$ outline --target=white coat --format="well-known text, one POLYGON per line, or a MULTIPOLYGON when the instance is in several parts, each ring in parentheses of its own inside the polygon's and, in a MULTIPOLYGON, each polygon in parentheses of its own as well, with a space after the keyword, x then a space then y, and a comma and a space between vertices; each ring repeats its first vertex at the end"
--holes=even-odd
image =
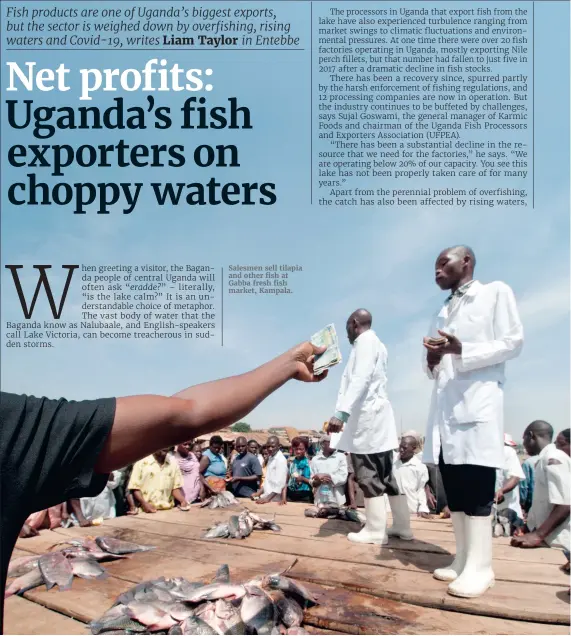
POLYGON ((458 355, 445 355, 439 365, 430 371, 426 364, 426 349, 423 356, 425 370, 434 383, 423 457, 423 462, 437 464, 441 447, 445 464, 472 464, 503 469, 504 461, 503 387, 505 382, 505 362, 519 355, 523 344, 523 330, 513 293, 510 287, 500 281, 484 285, 475 280, 449 312, 449 303, 445 304, 432 320, 428 335, 437 338, 439 329, 456 336, 462 344, 462 353, 458 355))
POLYGON ((336 448, 357 454, 370 454, 392 450, 398 446, 398 441, 393 411, 387 395, 386 387, 387 381, 387 351, 373 330, 369 329, 358 336, 355 341, 342 378, 335 411, 347 413, 349 417, 339 438, 334 444, 336 448))

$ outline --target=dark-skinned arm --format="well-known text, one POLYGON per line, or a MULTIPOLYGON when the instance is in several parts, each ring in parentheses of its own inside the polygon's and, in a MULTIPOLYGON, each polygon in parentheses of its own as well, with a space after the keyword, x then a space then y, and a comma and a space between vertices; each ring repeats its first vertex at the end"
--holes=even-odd
POLYGON ((313 362, 315 354, 322 353, 326 348, 317 348, 309 342, 305 342, 252 371, 240 375, 187 388, 171 397, 145 395, 117 398, 115 415, 112 429, 98 458, 95 469, 99 473, 108 473, 148 455, 160 448, 165 448, 216 431, 242 419, 271 394, 291 379, 307 382, 318 382, 327 375, 313 376, 313 362))
POLYGON ((91 521, 86 519, 82 512, 80 500, 78 499, 70 499, 69 504, 79 523, 81 527, 86 527, 91 526, 91 521))
POLYGON ((155 513, 156 509, 154 505, 146 501, 143 496, 141 490, 137 489, 133 489, 133 495, 135 499, 140 505, 144 512, 151 513, 155 513))
POLYGON ((245 482, 256 481, 260 479, 260 476, 256 475, 252 475, 250 476, 236 477, 232 477, 231 479, 232 483, 240 482, 244 481, 245 482))
POLYGON ((172 492, 173 497, 180 505, 181 509, 188 509, 189 505, 184 496, 184 494, 181 488, 175 488, 172 492))
POLYGON ((534 548, 543 546, 547 537, 563 523, 567 520, 570 514, 570 505, 554 505, 554 506, 548 517, 541 526, 534 531, 520 536, 514 536, 510 544, 515 547, 528 548, 534 548))

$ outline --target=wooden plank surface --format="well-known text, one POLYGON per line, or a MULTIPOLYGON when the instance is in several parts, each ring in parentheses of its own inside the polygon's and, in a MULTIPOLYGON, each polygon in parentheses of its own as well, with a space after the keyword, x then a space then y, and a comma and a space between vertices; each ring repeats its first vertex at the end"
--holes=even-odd
MULTIPOLYGON (((282 533, 277 534, 270 531, 255 531, 244 541, 229 539, 208 540, 209 542, 227 545, 245 545, 249 548, 277 552, 344 561, 425 573, 449 564, 453 557, 449 554, 445 554, 393 548, 394 541, 381 549, 376 546, 351 544, 344 535, 337 537, 334 548, 330 543, 306 536, 303 542, 286 534, 287 529, 284 524, 282 533)), ((110 528, 114 532, 116 528, 135 529, 151 534, 201 540, 204 533, 204 524, 200 520, 181 514, 171 516, 176 522, 161 521, 166 517, 155 515, 138 516, 134 519, 123 517, 115 520, 110 528)), ((556 565, 497 559, 495 563, 495 573, 498 580, 557 585, 565 585, 567 578, 556 565)), ((509 547, 496 547, 495 553, 499 550, 510 550, 521 555, 519 550, 509 547)), ((407 542, 399 541, 397 545, 407 547, 421 542, 407 542)), ((226 518, 228 513, 219 512, 219 518, 226 518)), ((563 563, 564 559, 559 551, 555 551, 563 563)), ((170 548, 164 542, 158 548, 170 548)), ((214 523, 212 518, 207 524, 214 523)))
MULTIPOLYGON (((288 557, 283 564, 291 563, 292 555, 302 556, 291 572, 301 579, 324 584, 333 583, 353 590, 414 604, 511 619, 567 624, 569 620, 569 604, 557 594, 565 591, 565 576, 558 572, 562 577, 561 585, 541 585, 522 582, 514 583, 499 580, 483 597, 468 600, 447 595, 445 583, 435 580, 430 572, 393 569, 376 565, 375 554, 384 552, 376 546, 349 546, 346 550, 359 551, 359 559, 356 563, 342 548, 343 560, 337 558, 337 553, 329 552, 329 559, 312 557, 306 542, 291 543, 291 539, 275 533, 259 532, 257 537, 253 534, 245 540, 224 540, 208 541, 190 538, 193 527, 140 518, 131 519, 123 517, 115 520, 106 532, 115 536, 140 543, 156 545, 159 551, 179 555, 187 555, 196 560, 207 562, 238 564, 246 560, 261 567, 270 559, 278 563, 281 555, 288 557), (212 550, 212 544, 225 546, 224 550, 212 550), (265 544, 265 549, 259 549, 260 543, 265 544), (517 584, 517 595, 513 586, 517 584)), ((92 529, 57 530, 58 534, 71 535, 79 533, 88 534, 92 529)), ((324 547, 315 541, 315 550, 324 547)))
MULTIPOLYGON (((563 626, 553 626, 477 616, 467 616, 373 597, 347 590, 308 583, 308 586, 322 604, 306 612, 306 621, 317 628, 330 629, 337 633, 383 634, 448 633, 476 634, 480 633, 507 634, 563 634, 569 631, 563 626)), ((39 588, 26 593, 26 597, 45 606, 87 622, 97 617, 112 604, 117 595, 129 588, 132 584, 152 577, 178 575, 182 572, 187 579, 210 581, 219 564, 194 561, 195 554, 189 555, 177 550, 177 556, 169 558, 158 552, 151 552, 134 555, 132 559, 111 562, 105 565, 111 575, 106 581, 91 581, 75 580, 70 592, 60 593, 39 588)), ((257 563, 255 552, 244 567, 246 559, 239 559, 240 568, 231 567, 232 581, 243 582, 260 573, 276 571, 275 564, 266 562, 257 563)))
POLYGON ((510 547, 504 538, 494 543, 494 567, 497 578, 496 586, 478 599, 459 599, 446 594, 446 584, 432 579, 431 570, 449 562, 454 548, 450 522, 446 520, 412 520, 417 540, 412 542, 394 541, 385 547, 352 545, 344 536, 358 525, 342 521, 305 518, 302 504, 256 506, 250 503, 249 507, 265 517, 276 513, 276 520, 283 528, 282 534, 256 531, 245 540, 202 540, 204 529, 218 520, 226 520, 235 510, 192 509, 189 513, 170 511, 112 519, 99 528, 75 528, 42 533, 39 537, 18 541, 16 556, 44 552, 57 541, 72 537, 104 534, 158 546, 156 551, 134 555, 130 558, 104 564, 111 576, 106 581, 83 581, 75 578, 72 590, 64 593, 38 588, 25 593, 29 600, 85 622, 98 616, 110 606, 117 595, 137 582, 159 576, 183 576, 190 580, 209 580, 220 563, 229 563, 232 575, 242 581, 259 574, 284 570, 299 558, 289 573, 315 587, 325 602, 308 612, 307 621, 318 633, 375 633, 554 634, 569 633, 569 598, 566 593, 569 580, 557 567, 565 561, 559 551, 547 549, 523 551, 510 547))
MULTIPOLYGON (((250 504, 248 507, 265 517, 272 518, 276 510, 292 509, 295 505, 298 512, 297 516, 276 514, 276 521, 283 529, 281 535, 299 539, 318 539, 322 541, 336 542, 352 531, 358 530, 359 526, 349 522, 337 520, 314 519, 301 516, 305 507, 301 504, 289 504, 283 508, 275 505, 257 506, 250 504)), ((454 553, 455 544, 450 521, 441 519, 439 524, 415 529, 415 541, 404 541, 397 539, 391 539, 390 549, 399 550, 429 552, 448 555, 454 553)), ((191 527, 195 526, 204 529, 218 521, 225 520, 232 514, 237 514, 231 509, 221 510, 195 509, 187 513, 171 511, 160 511, 154 514, 141 513, 132 519, 142 519, 182 524, 191 527)), ((561 551, 545 547, 526 551, 525 563, 549 563, 561 566, 565 561, 561 551)), ((510 538, 494 538, 494 559, 522 562, 521 550, 510 547, 510 538)), ((432 524, 430 520, 422 524, 432 524)))
POLYGON ((47 609, 33 602, 17 596, 12 596, 6 600, 4 608, 4 634, 9 635, 15 635, 26 634, 31 635, 48 634, 74 635, 87 634, 91 633, 87 626, 83 623, 47 609))

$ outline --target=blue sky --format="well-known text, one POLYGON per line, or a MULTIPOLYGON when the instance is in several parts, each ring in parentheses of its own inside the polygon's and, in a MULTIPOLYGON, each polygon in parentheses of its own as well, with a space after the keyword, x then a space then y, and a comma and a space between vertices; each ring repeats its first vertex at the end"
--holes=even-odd
MULTIPOLYGON (((341 334, 344 359, 350 354, 343 327, 349 313, 361 305, 373 312, 374 327, 389 351, 389 392, 400 428, 424 431, 431 385, 420 369, 422 335, 444 296, 433 283, 433 263, 440 249, 459 242, 471 245, 478 257, 477 277, 484 282, 500 279, 514 287, 527 337, 522 355, 509 365, 506 392, 506 429, 517 438, 532 419, 548 419, 557 430, 569 425, 569 11, 565 2, 535 3, 535 207, 513 209, 339 208, 310 205, 310 98, 309 8, 305 3, 274 3, 279 19, 292 21, 292 33, 300 34, 305 50, 254 52, 164 51, 161 56, 186 68, 212 68, 214 89, 207 97, 215 105, 234 95, 252 110, 253 131, 191 131, 61 132, 50 143, 112 143, 123 137, 128 143, 238 143, 242 168, 215 171, 189 166, 179 169, 68 169, 65 177, 71 181, 104 180, 133 181, 205 181, 212 176, 229 181, 276 182, 280 202, 270 207, 159 207, 147 196, 131 215, 75 216, 66 208, 14 208, 6 200, 7 185, 27 172, 7 167, 6 152, 13 143, 33 143, 29 132, 8 129, 4 104, 2 119, 2 265, 52 263, 55 269, 65 263, 94 264, 193 263, 227 267, 232 264, 299 264, 304 271, 291 277, 291 296, 225 296, 224 347, 217 342, 63 342, 53 349, 19 350, 2 348, 2 390, 76 399, 143 393, 172 394, 187 386, 249 370, 333 321, 341 334)), ((332 414, 342 370, 339 365, 320 386, 286 385, 246 419, 255 427, 288 426, 317 429, 332 414)), ((154 52, 3 52, 3 61, 32 62, 54 67, 63 61, 73 70, 85 67, 142 67, 154 52)), ((14 289, 2 266, 2 322, 21 319, 14 289)), ((77 83, 68 94, 33 92, 38 103, 60 106, 77 101, 77 83)), ((81 289, 72 286, 64 319, 79 319, 81 289)), ((174 108, 183 100, 165 92, 160 101, 174 108)), ((107 105, 114 94, 99 94, 89 105, 107 105)), ((33 274, 22 277, 28 294, 36 284, 33 274)), ((314 3, 314 18, 326 12, 326 3, 314 3)), ((130 105, 144 102, 144 95, 125 95, 130 105)), ((37 318, 47 317, 44 298, 39 302, 37 318)), ((386 181, 372 178, 369 187, 387 187, 386 181)), ((426 183, 411 181, 406 187, 421 187, 426 183)), ((7 82, 6 67, 2 67, 3 88, 7 82)), ((319 65, 314 55, 315 85, 319 65)), ((314 151, 327 147, 315 140, 314 151)), ((30 95, 12 93, 22 100, 30 95)))

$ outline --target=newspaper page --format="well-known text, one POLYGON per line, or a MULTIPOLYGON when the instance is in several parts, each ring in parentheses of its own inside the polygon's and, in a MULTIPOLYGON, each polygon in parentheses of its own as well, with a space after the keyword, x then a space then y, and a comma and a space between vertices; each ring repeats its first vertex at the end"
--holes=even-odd
MULTIPOLYGON (((568 582, 552 549, 518 551, 517 545, 539 539, 504 538, 494 547, 495 590, 461 592, 478 600, 461 600, 431 573, 456 552, 448 506, 436 503, 456 486, 431 474, 426 520, 415 512, 390 539, 395 550, 367 554, 346 536, 359 531, 360 514, 351 518, 351 478, 331 488, 346 518, 308 519, 319 460, 333 471, 331 457, 353 459, 355 482, 369 499, 391 493, 386 479, 410 444, 419 465, 471 464, 489 471, 504 469, 504 447, 517 454, 518 467, 539 450, 523 438, 532 421, 558 446, 563 464, 569 449, 569 4, 566 0, 1 0, 1 389, 2 580, 18 533, 17 549, 47 553, 46 532, 55 524, 58 539, 108 536, 157 549, 105 565, 108 578, 78 581, 71 586, 77 594, 45 590, 46 575, 37 575, 25 599, 6 598, 5 630, 73 632, 67 620, 98 621, 121 590, 161 576, 211 581, 217 567, 229 561, 234 584, 244 582, 239 561, 248 561, 248 577, 285 570, 293 552, 301 560, 287 574, 337 591, 313 587, 319 606, 307 610, 302 628, 383 633, 397 628, 356 607, 365 597, 355 589, 393 600, 396 620, 419 622, 411 633, 505 633, 531 624, 564 629, 568 623, 568 582), (212 523, 228 523, 227 495, 265 517, 265 523, 241 520, 252 536, 215 525, 214 541, 233 543, 230 557, 209 543, 192 546, 212 523), (145 493, 149 466, 178 460, 184 485, 154 502, 145 493), (240 482, 251 469, 235 463, 243 451, 256 455, 261 471, 240 482), (416 540, 404 566, 394 535, 416 540), (376 457, 373 486, 364 481, 363 457, 376 457), (352 580, 344 561, 362 564, 363 584, 352 580), (195 578, 171 557, 202 562, 195 578), (99 484, 101 475, 119 471, 116 482, 99 484)), ((181 621, 158 609, 162 623, 129 609, 129 623, 101 630, 182 630, 181 621)), ((519 489, 486 497, 499 515, 505 498, 522 528, 526 527, 529 507, 519 489)), ((282 633, 291 626, 247 624, 244 633, 282 633)))

